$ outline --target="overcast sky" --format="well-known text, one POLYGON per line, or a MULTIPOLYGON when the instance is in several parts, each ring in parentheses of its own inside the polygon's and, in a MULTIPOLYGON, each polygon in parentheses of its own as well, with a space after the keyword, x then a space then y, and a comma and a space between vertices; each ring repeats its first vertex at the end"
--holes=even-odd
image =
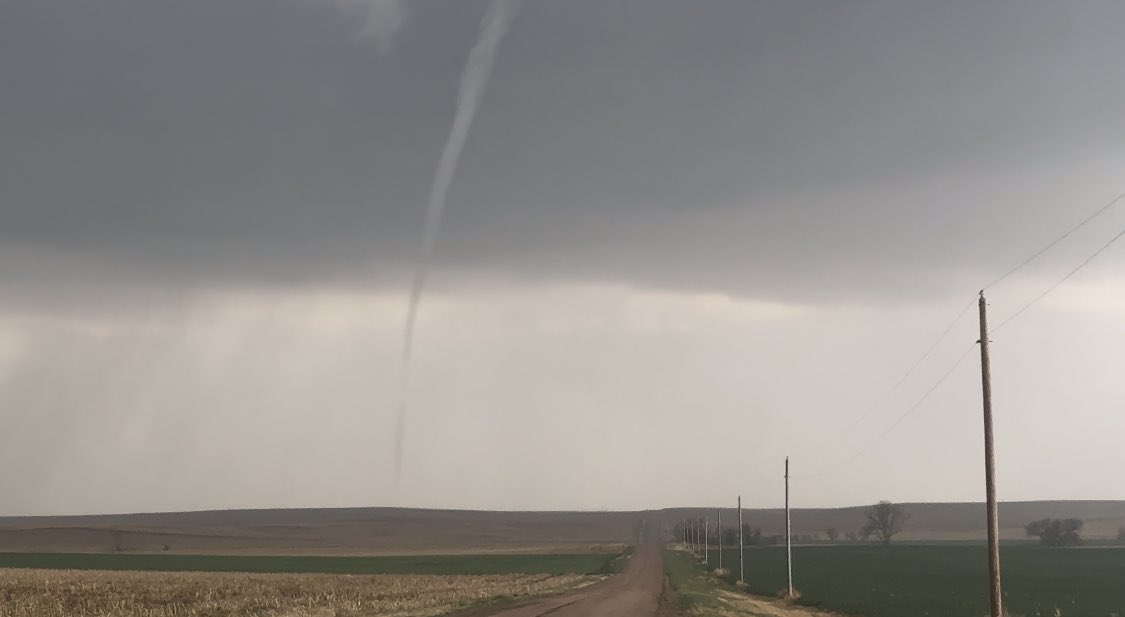
MULTIPOLYGON (((485 2, 361 0, 5 0, 0 15, 0 515, 374 505, 523 509, 628 509, 688 505, 780 505, 782 457, 793 454, 796 506, 984 499, 979 359, 971 353, 922 406, 897 421, 977 340, 975 305, 885 405, 845 432, 895 383, 981 288, 1125 190, 1125 6, 1118 2, 818 2, 527 0, 503 43, 455 177, 419 319, 403 481, 393 483, 393 445, 402 327, 430 184, 456 108, 459 79, 485 10, 485 2)), ((1125 240, 992 337, 1000 499, 1125 499, 1125 240)), ((988 292, 994 324, 1015 312, 1125 228, 1124 201, 988 292)))

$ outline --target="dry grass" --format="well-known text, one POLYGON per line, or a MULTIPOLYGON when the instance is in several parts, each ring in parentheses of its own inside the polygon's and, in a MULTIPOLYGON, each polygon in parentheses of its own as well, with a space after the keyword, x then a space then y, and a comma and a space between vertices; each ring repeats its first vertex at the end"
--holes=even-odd
POLYGON ((596 577, 573 575, 379 575, 247 574, 0 570, 0 617, 60 617, 101 616, 128 617, 213 617, 256 616, 289 617, 438 616, 451 610, 501 598, 541 595, 573 588, 595 581, 596 577))
POLYGON ((830 613, 807 607, 794 606, 782 600, 772 600, 760 597, 756 597, 721 589, 716 592, 726 604, 725 608, 716 614, 722 617, 730 617, 751 615, 757 617, 839 617, 834 613, 830 613))
POLYGON ((784 600, 793 601, 798 600, 802 597, 801 592, 797 589, 793 589, 792 593, 791 595, 788 588, 782 588, 777 591, 776 595, 779 599, 784 600))

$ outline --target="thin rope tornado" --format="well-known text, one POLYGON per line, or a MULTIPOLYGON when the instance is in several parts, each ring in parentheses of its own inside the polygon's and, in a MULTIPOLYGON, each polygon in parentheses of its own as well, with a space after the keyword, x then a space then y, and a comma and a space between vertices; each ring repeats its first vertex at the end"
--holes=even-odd
POLYGON ((408 418, 410 377, 416 323, 421 297, 426 285, 440 227, 446 207, 448 191, 458 166, 459 159, 493 68, 498 47, 520 7, 521 0, 492 0, 481 23, 478 41, 471 51, 461 77, 457 108, 450 133, 443 150, 431 189, 417 264, 412 284, 405 322, 401 360, 400 391, 395 440, 395 482, 400 480, 403 465, 406 424, 408 418))

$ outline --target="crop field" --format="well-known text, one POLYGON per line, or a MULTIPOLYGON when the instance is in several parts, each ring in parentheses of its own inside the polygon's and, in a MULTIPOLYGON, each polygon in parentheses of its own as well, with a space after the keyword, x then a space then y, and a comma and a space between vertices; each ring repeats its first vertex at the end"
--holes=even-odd
POLYGON ((15 553, 0 553, 0 568, 189 572, 298 573, 350 574, 439 574, 443 575, 518 574, 598 574, 610 572, 616 553, 543 555, 529 554, 494 555, 344 557, 336 556, 234 556, 210 555, 15 553))
POLYGON ((373 615, 407 617, 429 617, 485 603, 563 591, 596 581, 599 577, 574 574, 434 575, 362 575, 183 573, 29 570, 7 570, 0 573, 0 614, 4 617, 205 617, 265 616, 288 617, 356 617, 373 615))
MULTIPOLYGON (((988 613, 986 548, 982 546, 903 545, 897 546, 834 546, 794 548, 794 584, 801 596, 798 603, 867 617, 950 616, 979 617, 988 613)), ((1009 614, 1021 617, 1125 617, 1125 548, 1049 549, 1033 546, 1002 546, 1002 574, 1005 608, 1009 614)), ((746 578, 751 593, 774 596, 786 587, 784 547, 746 549, 746 578)), ((724 565, 737 578, 737 550, 724 551, 724 565)), ((712 553, 712 568, 716 560, 712 553)))

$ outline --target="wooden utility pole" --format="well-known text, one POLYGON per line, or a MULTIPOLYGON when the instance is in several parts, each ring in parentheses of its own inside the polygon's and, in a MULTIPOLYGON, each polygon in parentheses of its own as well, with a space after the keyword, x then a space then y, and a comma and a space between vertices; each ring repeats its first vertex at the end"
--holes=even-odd
POLYGON ((785 508, 786 530, 787 567, 788 579, 788 598, 792 599, 794 594, 792 571, 791 526, 789 496, 789 457, 785 458, 785 508))
POLYGON ((743 527, 743 523, 741 503, 741 497, 739 494, 738 499, 738 519, 739 531, 738 535, 739 541, 739 556, 740 560, 739 575, 739 582, 744 584, 744 548, 743 527))
POLYGON ((699 519, 695 519, 695 545, 696 557, 703 557, 703 521, 699 519))
POLYGON ((979 297, 980 337, 982 383, 986 478, 988 543, 989 556, 990 600, 991 617, 1002 617, 1002 607, 999 542, 998 537, 998 508, 996 495, 992 408, 991 403, 991 380, 986 301, 982 290, 979 297))
POLYGON ((721 509, 717 509, 716 513, 717 515, 717 534, 718 556, 718 569, 722 571, 722 558, 723 536, 723 532, 721 522, 721 509))
POLYGON ((704 529, 703 533, 704 549, 704 563, 709 565, 709 518, 705 516, 704 519, 704 529))

